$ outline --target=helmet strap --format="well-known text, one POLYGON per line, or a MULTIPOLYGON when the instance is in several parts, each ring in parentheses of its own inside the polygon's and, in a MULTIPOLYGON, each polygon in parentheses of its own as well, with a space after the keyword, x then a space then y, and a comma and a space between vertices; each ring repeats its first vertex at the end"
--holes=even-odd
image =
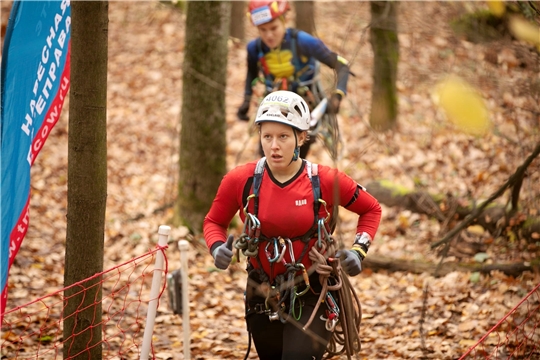
POLYGON ((299 157, 300 149, 300 147, 296 147, 294 151, 292 161, 297 161, 299 157))
POLYGON ((293 127, 293 131, 295 139, 295 148, 293 154, 293 156, 289 164, 289 165, 293 162, 299 160, 300 146, 298 146, 298 140, 296 132, 296 131, 293 127))

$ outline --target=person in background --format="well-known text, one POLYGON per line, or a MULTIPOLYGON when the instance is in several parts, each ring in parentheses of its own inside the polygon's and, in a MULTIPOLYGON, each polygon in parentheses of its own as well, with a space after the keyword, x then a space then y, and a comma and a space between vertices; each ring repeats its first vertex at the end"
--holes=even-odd
MULTIPOLYGON (((303 31, 286 27, 285 14, 290 8, 289 2, 285 0, 249 0, 249 17, 258 30, 260 36, 247 44, 247 74, 245 83, 244 100, 237 112, 238 120, 249 121, 248 113, 250 106, 252 94, 252 87, 259 78, 263 79, 267 93, 277 90, 289 90, 301 95, 308 104, 311 110, 317 105, 312 93, 318 71, 318 63, 322 63, 336 71, 337 75, 337 82, 335 90, 330 96, 327 111, 334 115, 338 113, 341 101, 346 94, 349 71, 348 62, 343 58, 332 51, 319 39, 303 31)), ((306 141, 301 149, 302 159, 307 156, 312 141, 306 141)))
POLYGON ((312 163, 301 158, 299 149, 306 142, 310 116, 309 107, 302 97, 292 91, 276 91, 267 95, 260 104, 255 121, 258 127, 265 158, 235 167, 223 177, 212 205, 203 222, 204 239, 218 269, 227 269, 233 258, 233 237, 226 232, 237 211, 245 225, 244 232, 234 243, 234 247, 248 257, 247 269, 248 275, 245 297, 246 323, 260 359, 304 360, 321 359, 332 335, 335 318, 341 313, 331 306, 330 298, 338 301, 336 293, 326 290, 317 269, 318 265, 339 259, 340 268, 338 278, 342 271, 349 276, 358 275, 362 270, 362 261, 366 256, 380 223, 381 209, 379 202, 352 178, 337 169, 312 163), (336 242, 330 237, 334 209, 337 204, 359 215, 355 231, 346 249, 336 249, 336 242))

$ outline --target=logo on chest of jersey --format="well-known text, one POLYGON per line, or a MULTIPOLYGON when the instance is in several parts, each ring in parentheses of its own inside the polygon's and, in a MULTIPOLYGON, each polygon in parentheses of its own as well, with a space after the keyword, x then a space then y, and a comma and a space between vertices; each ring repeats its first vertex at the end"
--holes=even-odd
POLYGON ((300 206, 307 205, 307 200, 305 199, 301 199, 303 200, 295 200, 295 204, 296 206, 300 206))

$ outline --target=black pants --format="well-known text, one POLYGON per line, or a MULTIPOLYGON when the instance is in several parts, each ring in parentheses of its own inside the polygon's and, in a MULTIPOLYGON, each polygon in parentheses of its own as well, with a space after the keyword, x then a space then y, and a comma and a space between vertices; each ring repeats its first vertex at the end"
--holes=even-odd
MULTIPOLYGON (((327 344, 331 337, 332 333, 326 330, 325 323, 321 316, 325 317, 327 306, 322 302, 312 322, 306 331, 302 329, 311 316, 320 295, 308 291, 305 295, 298 297, 295 306, 295 314, 298 320, 291 318, 285 324, 278 320, 270 321, 269 316, 251 311, 247 311, 246 322, 253 339, 254 345, 261 360, 320 360, 324 354, 327 344)), ((264 306, 265 298, 255 295, 246 297, 246 306, 250 309, 260 308, 264 306)), ((251 294, 248 289, 245 294, 251 294)), ((300 290, 303 285, 299 285, 300 290)))

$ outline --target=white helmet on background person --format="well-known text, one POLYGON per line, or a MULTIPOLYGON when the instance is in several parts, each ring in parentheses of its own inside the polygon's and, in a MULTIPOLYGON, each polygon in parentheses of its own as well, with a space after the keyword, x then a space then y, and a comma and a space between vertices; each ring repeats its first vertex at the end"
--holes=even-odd
POLYGON ((310 113, 308 105, 300 95, 290 91, 280 90, 268 94, 262 101, 259 107, 255 121, 255 125, 268 121, 282 123, 290 126, 301 131, 307 131, 310 127, 310 113))

